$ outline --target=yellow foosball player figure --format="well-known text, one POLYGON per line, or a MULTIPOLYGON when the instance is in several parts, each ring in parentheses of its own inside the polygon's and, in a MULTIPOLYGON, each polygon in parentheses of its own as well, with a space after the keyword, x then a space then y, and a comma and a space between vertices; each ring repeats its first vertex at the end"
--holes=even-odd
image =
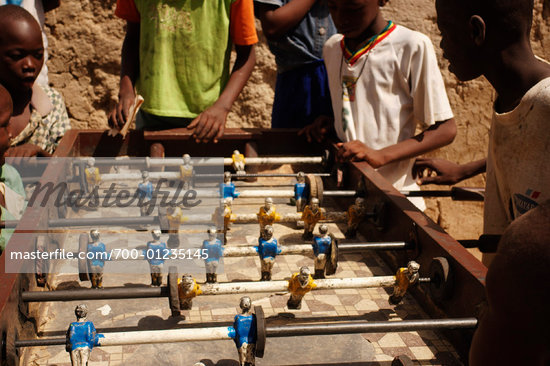
POLYGON ((363 221, 366 215, 366 208, 364 204, 364 199, 360 197, 355 199, 355 204, 351 205, 348 209, 348 227, 345 233, 345 238, 352 239, 356 237, 359 224, 363 221))
POLYGON ((180 207, 174 206, 169 206, 167 209, 167 214, 166 216, 168 221, 169 229, 168 228, 169 238, 167 242, 169 248, 174 248, 179 247, 180 243, 179 236, 179 231, 180 225, 186 221, 186 218, 184 217, 180 207))
POLYGON ((235 216, 232 212, 232 199, 220 199, 220 206, 216 208, 212 216, 212 219, 215 223, 218 228, 222 228, 224 236, 224 240, 223 244, 225 245, 227 241, 228 235, 228 231, 230 231, 231 222, 235 220, 235 216))
POLYGON ((419 270, 420 266, 416 261, 411 261, 407 264, 407 268, 399 268, 396 274, 396 282, 394 286, 393 294, 389 297, 389 303, 393 305, 397 305, 401 302, 409 287, 417 283, 419 279, 419 270))
POLYGON ((280 220, 280 215, 276 212, 276 208, 273 204, 273 199, 269 197, 265 199, 264 206, 260 207, 259 211, 257 214, 258 220, 260 227, 260 233, 264 231, 265 227, 268 225, 273 225, 274 222, 280 220))
POLYGON ((314 280, 311 275, 308 267, 304 266, 300 268, 299 272, 294 273, 289 281, 288 289, 291 294, 286 306, 290 309, 301 309, 301 301, 304 296, 309 292, 316 287, 314 280))
POLYGON ((183 161, 183 165, 180 166, 180 175, 182 180, 183 188, 187 190, 194 187, 194 168, 189 154, 184 154, 182 157, 183 161))
POLYGON ((232 155, 232 166, 235 171, 237 175, 241 175, 246 174, 245 167, 245 159, 244 155, 239 152, 238 150, 234 150, 234 151, 232 155))
POLYGON ((321 220, 325 218, 323 214, 322 210, 319 206, 319 200, 316 198, 312 198, 310 204, 305 206, 301 219, 304 223, 304 234, 302 235, 302 239, 308 241, 313 239, 313 232, 317 223, 321 220))
POLYGON ((88 158, 86 161, 86 167, 84 171, 88 190, 90 192, 94 191, 101 181, 101 177, 99 171, 99 170, 95 165, 95 159, 93 158, 88 158))
POLYGON ((197 284, 195 279, 189 274, 183 274, 181 280, 178 280, 178 293, 180 304, 180 310, 188 310, 192 309, 192 302, 193 298, 203 293, 202 292, 199 285, 197 284))

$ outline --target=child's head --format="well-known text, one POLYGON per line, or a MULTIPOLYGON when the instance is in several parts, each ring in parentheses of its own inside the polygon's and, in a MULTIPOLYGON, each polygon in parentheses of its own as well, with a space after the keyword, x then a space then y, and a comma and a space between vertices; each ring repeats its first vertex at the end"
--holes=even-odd
POLYGON ((11 97, 8 91, 0 84, 0 165, 4 163, 4 155, 5 151, 9 148, 10 135, 8 131, 8 126, 12 113, 13 106, 11 97))
POLYGON ((461 80, 465 81, 473 79, 485 73, 484 65, 490 65, 495 60, 491 57, 512 44, 520 42, 529 42, 529 36, 532 20, 533 0, 436 0, 437 18, 438 25, 442 35, 441 47, 444 52, 444 57, 448 59, 450 63, 449 69, 461 80))
POLYGON ((550 361, 550 313, 548 309, 550 302, 550 201, 547 201, 514 221, 502 236, 497 253, 488 270, 486 282, 487 308, 480 318, 480 322, 473 339, 470 354, 470 366, 487 365, 548 365, 550 361))
POLYGON ((0 82, 12 93, 26 91, 30 90, 42 67, 43 63, 44 51, 41 31, 39 25, 29 12, 18 6, 14 5, 0 6, 0 82))
POLYGON ((331 15, 338 32, 351 39, 359 39, 373 23, 376 19, 379 13, 379 7, 384 6, 388 0, 329 0, 328 5, 331 15))

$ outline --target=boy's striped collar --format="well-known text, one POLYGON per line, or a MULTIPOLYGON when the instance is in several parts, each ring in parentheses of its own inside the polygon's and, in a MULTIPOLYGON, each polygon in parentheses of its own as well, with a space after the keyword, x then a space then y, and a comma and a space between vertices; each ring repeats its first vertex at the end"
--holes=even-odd
POLYGON ((370 38, 365 42, 364 46, 359 49, 354 53, 349 50, 345 43, 345 37, 342 37, 340 44, 342 49, 343 55, 347 63, 351 66, 362 56, 367 53, 390 34, 397 26, 390 20, 384 29, 378 34, 370 38))

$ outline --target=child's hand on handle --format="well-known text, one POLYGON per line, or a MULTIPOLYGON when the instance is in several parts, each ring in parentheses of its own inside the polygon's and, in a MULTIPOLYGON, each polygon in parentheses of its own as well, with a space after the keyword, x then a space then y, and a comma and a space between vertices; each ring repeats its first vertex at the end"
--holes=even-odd
POLYGON ((319 143, 322 142, 332 129, 333 127, 333 118, 326 116, 318 116, 312 124, 306 126, 298 132, 298 135, 306 135, 307 141, 311 143, 314 140, 319 143))
POLYGON ((197 143, 206 143, 210 141, 217 143, 218 141, 223 135, 227 116, 229 112, 229 109, 214 104, 195 118, 187 128, 190 129, 194 129, 193 136, 197 143))
POLYGON ((119 101, 115 107, 111 112, 108 119, 109 126, 116 129, 120 130, 124 125, 126 121, 129 116, 129 111, 134 103, 136 96, 133 87, 124 88, 121 83, 121 87, 119 95, 119 101))
POLYGON ((418 185, 432 184, 445 185, 453 185, 464 179, 464 173, 461 165, 439 158, 417 158, 413 166, 413 177, 415 178, 418 185))
POLYGON ((357 161, 365 161, 370 164, 374 168, 379 168, 387 163, 385 155, 381 151, 370 148, 360 141, 359 140, 355 140, 349 142, 337 144, 338 149, 336 159, 338 162, 357 161))

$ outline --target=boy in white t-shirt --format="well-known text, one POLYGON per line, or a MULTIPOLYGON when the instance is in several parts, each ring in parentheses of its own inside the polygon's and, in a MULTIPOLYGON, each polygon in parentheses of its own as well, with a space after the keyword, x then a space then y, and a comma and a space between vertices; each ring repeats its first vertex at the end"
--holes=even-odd
MULTIPOLYGON (((379 7, 385 5, 386 0, 329 0, 329 7, 334 22, 339 32, 328 40, 324 47, 324 58, 328 74, 334 117, 324 116, 317 119, 315 123, 302 130, 309 139, 320 141, 333 126, 336 134, 340 140, 338 155, 339 161, 366 161, 398 189, 411 190, 418 189, 412 174, 412 158, 450 143, 456 135, 456 127, 431 41, 424 35, 384 20, 379 7), (419 122, 427 129, 415 136, 416 127, 419 122)), ((419 199, 414 202, 421 210, 425 208, 423 200, 419 199)))

